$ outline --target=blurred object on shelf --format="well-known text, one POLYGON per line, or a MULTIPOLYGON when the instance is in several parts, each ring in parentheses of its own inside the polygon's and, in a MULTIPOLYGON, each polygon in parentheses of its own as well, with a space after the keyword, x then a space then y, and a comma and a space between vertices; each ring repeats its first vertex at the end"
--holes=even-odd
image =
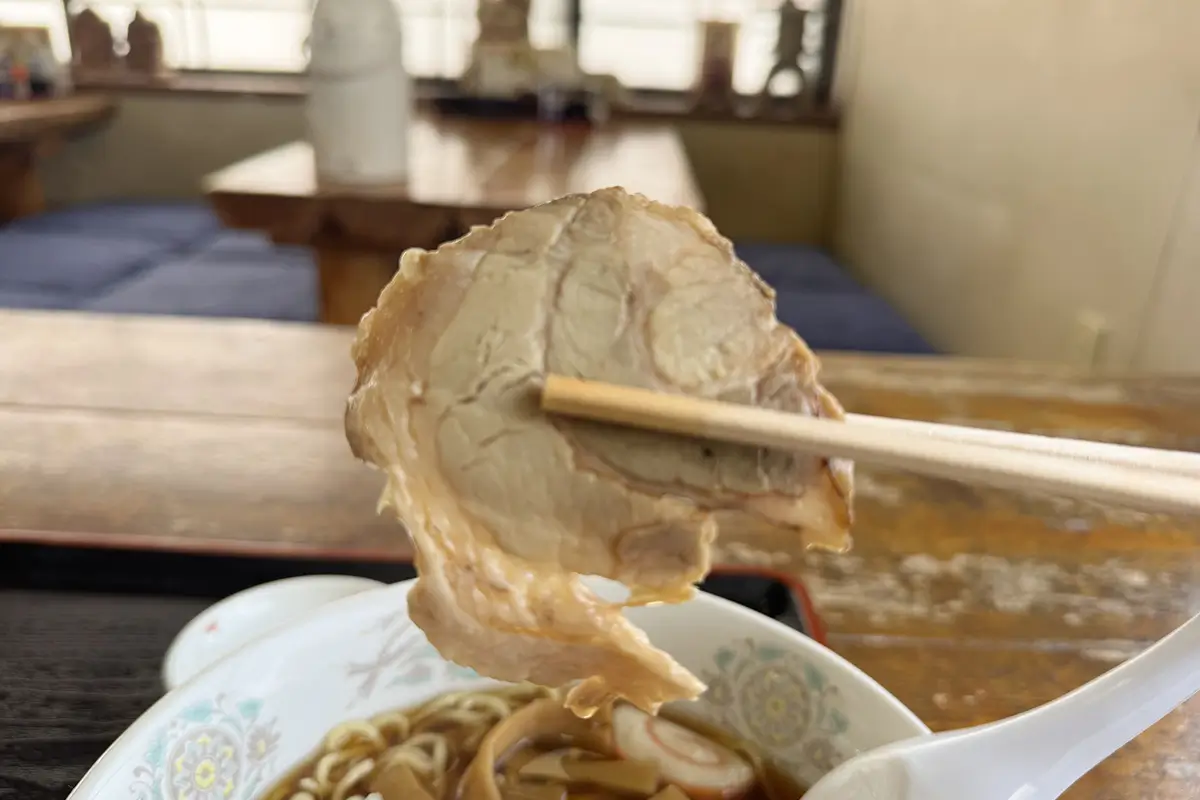
POLYGON ((93 10, 86 7, 69 18, 69 32, 72 50, 72 67, 76 70, 87 73, 111 73, 119 66, 119 60, 115 47, 115 42, 110 26, 93 10))
POLYGON ((16 27, 0 26, 0 99, 38 99, 56 96, 67 89, 66 72, 54 55, 49 29, 42 27, 16 27))
POLYGON ((88 6, 69 16, 68 27, 72 50, 70 75, 77 83, 110 86, 142 86, 162 80, 170 75, 165 60, 163 35, 157 23, 143 14, 140 9, 136 10, 127 26, 122 39, 115 37, 108 22, 88 6))
POLYGON ((476 44, 504 44, 518 47, 529 45, 529 17, 531 0, 479 0, 477 7, 477 21, 479 25, 479 32, 476 40, 476 44))
POLYGON ((612 76, 586 74, 579 66, 576 52, 570 47, 538 48, 529 39, 530 0, 480 0, 477 9, 479 33, 471 48, 470 61, 458 84, 459 96, 446 99, 438 104, 443 111, 480 115, 547 119, 552 115, 555 121, 578 119, 597 121, 607 118, 609 107, 625 104, 625 88, 612 76))
POLYGON ((392 0, 317 0, 313 11, 310 40, 309 88, 306 111, 309 138, 312 144, 318 181, 327 186, 386 187, 400 185, 408 178, 409 132, 412 109, 412 83, 403 63, 400 13, 392 0))
POLYGON ((163 37, 158 25, 146 17, 138 9, 128 26, 126 36, 128 50, 124 57, 124 65, 129 72, 150 77, 160 77, 166 72, 163 51, 163 37))
POLYGON ((768 73, 759 96, 758 111, 759 115, 780 116, 797 116, 811 105, 810 84, 801 62, 805 49, 805 33, 808 11, 795 5, 794 0, 781 0, 779 7, 779 26, 775 52, 775 61, 768 73), (798 82, 795 93, 783 95, 775 95, 772 88, 778 78, 787 74, 793 74, 798 82))
POLYGON ((696 86, 693 91, 693 108, 697 110, 720 112, 733 110, 736 104, 736 94, 733 84, 733 73, 740 25, 736 22, 712 20, 700 22, 703 45, 696 86))

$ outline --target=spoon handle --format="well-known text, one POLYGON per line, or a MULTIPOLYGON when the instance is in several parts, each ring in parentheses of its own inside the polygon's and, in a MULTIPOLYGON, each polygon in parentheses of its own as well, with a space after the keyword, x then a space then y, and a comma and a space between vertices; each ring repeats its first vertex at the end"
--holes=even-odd
MULTIPOLYGON (((1057 700, 1008 719, 965 731, 946 742, 947 750, 959 750, 963 757, 961 765, 972 761, 973 783, 978 787, 995 788, 974 797, 1053 800, 1096 765, 1200 691, 1200 614, 1141 654, 1057 700)), ((918 775, 924 771, 921 764, 910 764, 918 775)))

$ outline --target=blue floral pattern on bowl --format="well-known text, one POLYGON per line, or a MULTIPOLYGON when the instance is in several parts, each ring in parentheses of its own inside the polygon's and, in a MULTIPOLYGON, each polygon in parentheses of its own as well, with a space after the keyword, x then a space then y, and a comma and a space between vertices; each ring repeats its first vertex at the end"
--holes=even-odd
POLYGON ((714 667, 699 673, 710 687, 697 706, 702 718, 757 744, 774 761, 806 781, 813 781, 847 758, 842 742, 850 727, 848 719, 842 708, 840 692, 827 678, 822 670, 793 651, 747 637, 735 645, 718 648, 713 657, 714 667))
POLYGON ((135 800, 251 800, 266 780, 275 775, 274 755, 280 737, 275 719, 261 719, 262 702, 254 698, 236 701, 224 694, 190 705, 153 735, 139 765, 134 768, 130 793, 135 800))

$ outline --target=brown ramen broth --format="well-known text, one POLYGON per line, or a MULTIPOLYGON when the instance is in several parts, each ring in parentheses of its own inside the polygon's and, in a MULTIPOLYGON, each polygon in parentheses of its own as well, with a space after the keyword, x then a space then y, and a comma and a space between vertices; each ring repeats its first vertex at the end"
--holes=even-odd
POLYGON ((797 800, 804 792, 793 780, 757 754, 751 746, 724 731, 669 713, 653 718, 629 705, 618 705, 584 721, 562 706, 560 697, 550 690, 529 686, 509 687, 443 694, 413 709, 384 713, 369 720, 346 722, 331 730, 317 752, 263 796, 262 800, 671 800, 797 800))

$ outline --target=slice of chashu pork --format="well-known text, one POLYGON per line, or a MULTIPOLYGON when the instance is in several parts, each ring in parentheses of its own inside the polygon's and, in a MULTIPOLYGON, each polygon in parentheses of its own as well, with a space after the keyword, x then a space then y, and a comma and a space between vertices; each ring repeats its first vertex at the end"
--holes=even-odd
POLYGON ((840 405, 817 382, 817 360, 797 335, 774 318, 774 293, 734 255, 731 245, 702 214, 610 188, 514 212, 434 251, 408 250, 397 273, 360 325, 353 353, 359 375, 344 418, 352 451, 388 476, 380 505, 393 507, 412 537, 420 579, 408 597, 411 617, 445 658, 497 679, 557 686, 575 682, 567 703, 583 716, 617 696, 653 713, 663 702, 697 697, 705 686, 624 618, 621 605, 602 601, 580 582, 580 573, 607 577, 630 587, 630 604, 683 601, 709 570, 716 538, 724 552, 780 564, 815 546, 840 550, 849 546, 851 466, 846 462, 634 431, 548 417, 537 409, 540 381, 548 372, 842 420, 840 405))

